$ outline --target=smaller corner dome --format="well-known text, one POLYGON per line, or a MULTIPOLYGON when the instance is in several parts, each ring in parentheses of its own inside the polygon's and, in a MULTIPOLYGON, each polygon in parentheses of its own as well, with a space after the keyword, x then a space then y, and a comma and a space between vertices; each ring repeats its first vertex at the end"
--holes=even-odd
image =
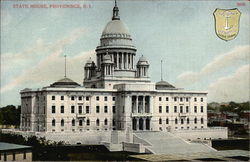
POLYGON ((91 67, 92 66, 92 62, 93 62, 91 58, 89 58, 85 64, 85 67, 91 67))
POLYGON ((162 80, 162 81, 157 82, 156 85, 156 89, 162 90, 169 89, 175 89, 175 87, 167 82, 162 80))
POLYGON ((149 65, 148 61, 147 60, 145 56, 144 58, 143 54, 139 59, 139 62, 138 60, 137 65, 149 65))
POLYGON ((55 87, 66 88, 64 87, 70 88, 74 88, 80 86, 79 84, 70 79, 65 77, 66 78, 63 78, 59 80, 58 81, 53 83, 53 84, 50 85, 50 87, 55 87))
POLYGON ((103 63, 112 63, 111 58, 112 57, 108 54, 104 55, 103 59, 103 63))
POLYGON ((125 34, 130 35, 129 32, 129 31, 126 25, 120 20, 113 20, 109 22, 108 23, 105 27, 102 33, 102 35, 113 34, 125 34))

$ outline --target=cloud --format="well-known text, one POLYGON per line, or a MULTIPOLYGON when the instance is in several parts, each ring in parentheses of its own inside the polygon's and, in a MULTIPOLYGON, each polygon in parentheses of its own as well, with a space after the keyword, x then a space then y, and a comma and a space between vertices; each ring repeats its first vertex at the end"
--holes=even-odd
POLYGON ((191 71, 185 72, 181 74, 177 77, 177 81, 176 85, 181 86, 188 86, 200 80, 210 76, 211 74, 220 70, 227 67, 238 64, 238 63, 249 59, 249 52, 250 46, 248 45, 244 45, 246 46, 239 46, 228 52, 224 54, 218 56, 214 58, 211 62, 206 65, 198 72, 193 72, 191 71))
POLYGON ((234 74, 224 77, 220 78, 215 82, 210 85, 208 91, 208 96, 209 102, 215 101, 216 102, 226 102, 233 101, 240 102, 249 101, 250 86, 249 79, 249 63, 248 65, 244 65, 239 68, 234 74))
MULTIPOLYGON (((17 87, 26 88, 22 86, 28 85, 32 87, 36 86, 41 87, 56 81, 64 76, 64 57, 63 55, 65 46, 73 43, 80 35, 78 34, 83 32, 81 30, 77 30, 72 32, 69 36, 52 44, 48 44, 46 48, 50 52, 49 55, 42 59, 38 63, 33 66, 26 69, 22 72, 16 78, 12 80, 7 84, 0 88, 2 93, 12 90, 17 87)), ((68 76, 75 80, 79 82, 83 79, 83 63, 90 57, 94 57, 95 50, 90 50, 92 51, 83 52, 71 57, 67 57, 68 76)), ((33 59, 34 56, 30 56, 31 52, 29 53, 21 52, 14 55, 14 59, 22 59, 26 57, 32 57, 29 59, 33 59), (23 56, 23 54, 27 56, 23 56)), ((29 51, 34 51, 34 49, 39 49, 44 50, 40 46, 35 46, 29 49, 29 51)))

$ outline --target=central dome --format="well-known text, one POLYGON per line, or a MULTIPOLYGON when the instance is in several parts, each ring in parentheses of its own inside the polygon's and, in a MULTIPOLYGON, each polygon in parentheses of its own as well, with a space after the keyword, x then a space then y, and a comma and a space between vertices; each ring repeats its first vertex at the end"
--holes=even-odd
POLYGON ((109 22, 104 29, 102 33, 102 37, 103 36, 111 34, 125 34, 123 35, 124 37, 130 35, 127 27, 121 20, 113 20, 109 22))

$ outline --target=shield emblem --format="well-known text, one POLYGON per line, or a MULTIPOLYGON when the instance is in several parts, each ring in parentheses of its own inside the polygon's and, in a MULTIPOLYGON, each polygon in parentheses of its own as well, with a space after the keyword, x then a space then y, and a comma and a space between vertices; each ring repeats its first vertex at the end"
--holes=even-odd
POLYGON ((233 39, 238 35, 239 29, 239 24, 241 12, 236 8, 234 9, 216 9, 213 14, 214 15, 215 23, 215 29, 217 36, 223 40, 228 41, 233 39))

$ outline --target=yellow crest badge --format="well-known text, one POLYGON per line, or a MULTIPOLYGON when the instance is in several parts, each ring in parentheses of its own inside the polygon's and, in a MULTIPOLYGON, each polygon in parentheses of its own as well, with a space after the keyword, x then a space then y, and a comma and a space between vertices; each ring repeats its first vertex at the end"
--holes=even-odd
POLYGON ((217 36, 223 40, 228 41, 233 39, 238 35, 239 29, 239 24, 241 12, 236 8, 234 9, 216 9, 213 14, 214 14, 215 22, 215 28, 217 36))

